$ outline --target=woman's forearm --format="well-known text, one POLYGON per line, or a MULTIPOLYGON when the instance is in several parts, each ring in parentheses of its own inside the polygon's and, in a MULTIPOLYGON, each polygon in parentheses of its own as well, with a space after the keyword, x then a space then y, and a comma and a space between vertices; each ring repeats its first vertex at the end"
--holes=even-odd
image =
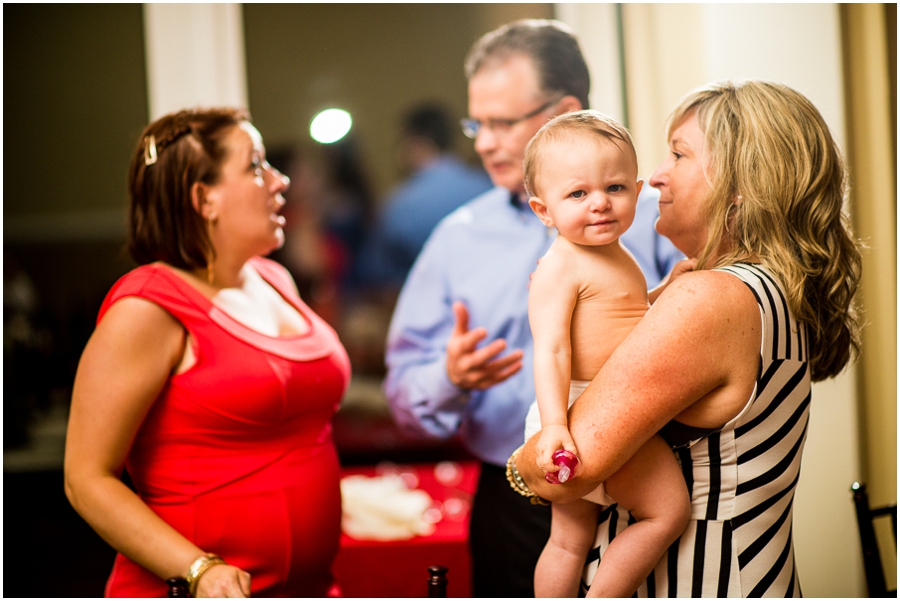
POLYGON ((129 297, 117 301, 105 314, 88 343, 80 361, 74 384, 65 453, 65 491, 74 508, 112 547, 164 579, 184 575, 192 562, 204 551, 198 548, 161 519, 118 478, 127 455, 145 417, 183 355, 186 335, 182 326, 160 307, 144 299, 129 297))
MULTIPOLYGON (((584 478, 575 477, 562 484, 551 484, 546 481, 543 471, 538 467, 536 460, 536 445, 539 435, 535 435, 527 441, 518 453, 514 460, 515 468, 530 490, 540 497, 551 502, 567 502, 580 499, 595 488, 599 482, 593 484, 584 478)), ((576 477, 579 471, 576 467, 576 477)))
POLYGON ((67 468, 65 487, 67 496, 75 509, 82 517, 110 546, 155 574, 163 580, 178 576, 185 576, 191 563, 204 552, 215 552, 214 549, 200 549, 159 517, 131 490, 119 479, 113 475, 86 475, 70 474, 67 468))
POLYGON ((689 425, 710 428, 720 427, 736 416, 746 405, 755 384, 761 333, 758 307, 754 297, 740 280, 722 272, 700 271, 680 276, 620 345, 569 411, 569 431, 578 449, 581 462, 567 483, 553 485, 546 483, 534 462, 535 438, 527 442, 516 461, 517 470, 527 486, 536 494, 550 501, 571 501, 591 491, 612 475, 633 456, 642 445, 669 421, 691 409, 689 425))

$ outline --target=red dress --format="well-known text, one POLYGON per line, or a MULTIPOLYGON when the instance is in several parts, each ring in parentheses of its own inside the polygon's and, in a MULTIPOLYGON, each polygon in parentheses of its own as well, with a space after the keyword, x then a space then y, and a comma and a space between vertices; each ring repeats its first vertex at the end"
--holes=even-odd
MULTIPOLYGON (((331 432, 331 419, 349 382, 350 362, 335 332, 306 306, 295 293, 284 268, 267 259, 254 259, 251 264, 311 325, 308 334, 271 338, 236 322, 166 266, 144 265, 123 276, 109 292, 100 310, 98 322, 116 300, 130 295, 149 299, 169 311, 190 332, 197 363, 185 372, 171 376, 144 420, 126 460, 126 468, 142 500, 165 521, 205 551, 218 554, 229 563, 251 573, 253 596, 322 597, 334 592, 333 562, 339 547, 341 508, 338 459, 331 432)), ((129 597, 166 596, 167 586, 161 579, 119 553, 106 587, 106 596, 129 597)))

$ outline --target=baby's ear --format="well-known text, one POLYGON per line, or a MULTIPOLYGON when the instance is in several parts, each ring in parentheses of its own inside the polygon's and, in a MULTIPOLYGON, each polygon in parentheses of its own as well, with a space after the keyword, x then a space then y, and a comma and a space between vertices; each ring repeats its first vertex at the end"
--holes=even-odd
POLYGON ((550 227, 554 227, 553 221, 549 214, 546 204, 538 197, 531 197, 528 202, 531 208, 545 226, 550 227))
POLYGON ((636 185, 636 194, 638 197, 642 189, 644 182, 643 180, 637 180, 636 185))

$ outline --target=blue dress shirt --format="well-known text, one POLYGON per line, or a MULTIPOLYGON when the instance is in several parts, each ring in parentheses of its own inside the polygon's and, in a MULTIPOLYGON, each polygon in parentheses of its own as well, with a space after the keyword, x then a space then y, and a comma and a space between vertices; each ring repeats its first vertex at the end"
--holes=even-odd
MULTIPOLYGON (((396 421, 408 432, 445 439, 459 432, 463 443, 479 460, 503 466, 512 451, 523 443, 525 415, 535 396, 533 369, 533 345, 527 312, 529 276, 556 236, 556 230, 543 225, 527 204, 517 200, 508 190, 497 186, 445 217, 432 233, 409 274, 396 305, 387 339, 386 360, 388 370, 384 389, 396 421), (469 328, 485 327, 488 335, 483 345, 499 337, 506 340, 508 350, 523 350, 522 369, 510 378, 486 390, 463 391, 450 382, 446 370, 446 346, 455 322, 451 304, 459 299, 469 308, 469 328)), ((635 255, 652 288, 682 255, 652 229, 658 214, 656 190, 646 186, 640 197, 635 221, 622 240, 635 255)))

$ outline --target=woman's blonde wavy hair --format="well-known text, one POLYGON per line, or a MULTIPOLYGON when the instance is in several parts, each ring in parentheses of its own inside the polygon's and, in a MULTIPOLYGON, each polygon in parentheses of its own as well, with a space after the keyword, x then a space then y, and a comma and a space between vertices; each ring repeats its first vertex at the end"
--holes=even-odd
POLYGON ((704 134, 709 158, 707 177, 712 189, 704 205, 709 237, 698 257, 698 268, 714 268, 755 257, 780 280, 795 318, 808 324, 810 369, 813 382, 836 376, 858 352, 860 320, 854 301, 861 273, 861 244, 853 235, 848 215, 842 211, 848 188, 842 155, 820 113, 805 96, 786 86, 765 81, 725 82, 711 83, 688 94, 668 118, 668 135, 695 111, 704 134))

